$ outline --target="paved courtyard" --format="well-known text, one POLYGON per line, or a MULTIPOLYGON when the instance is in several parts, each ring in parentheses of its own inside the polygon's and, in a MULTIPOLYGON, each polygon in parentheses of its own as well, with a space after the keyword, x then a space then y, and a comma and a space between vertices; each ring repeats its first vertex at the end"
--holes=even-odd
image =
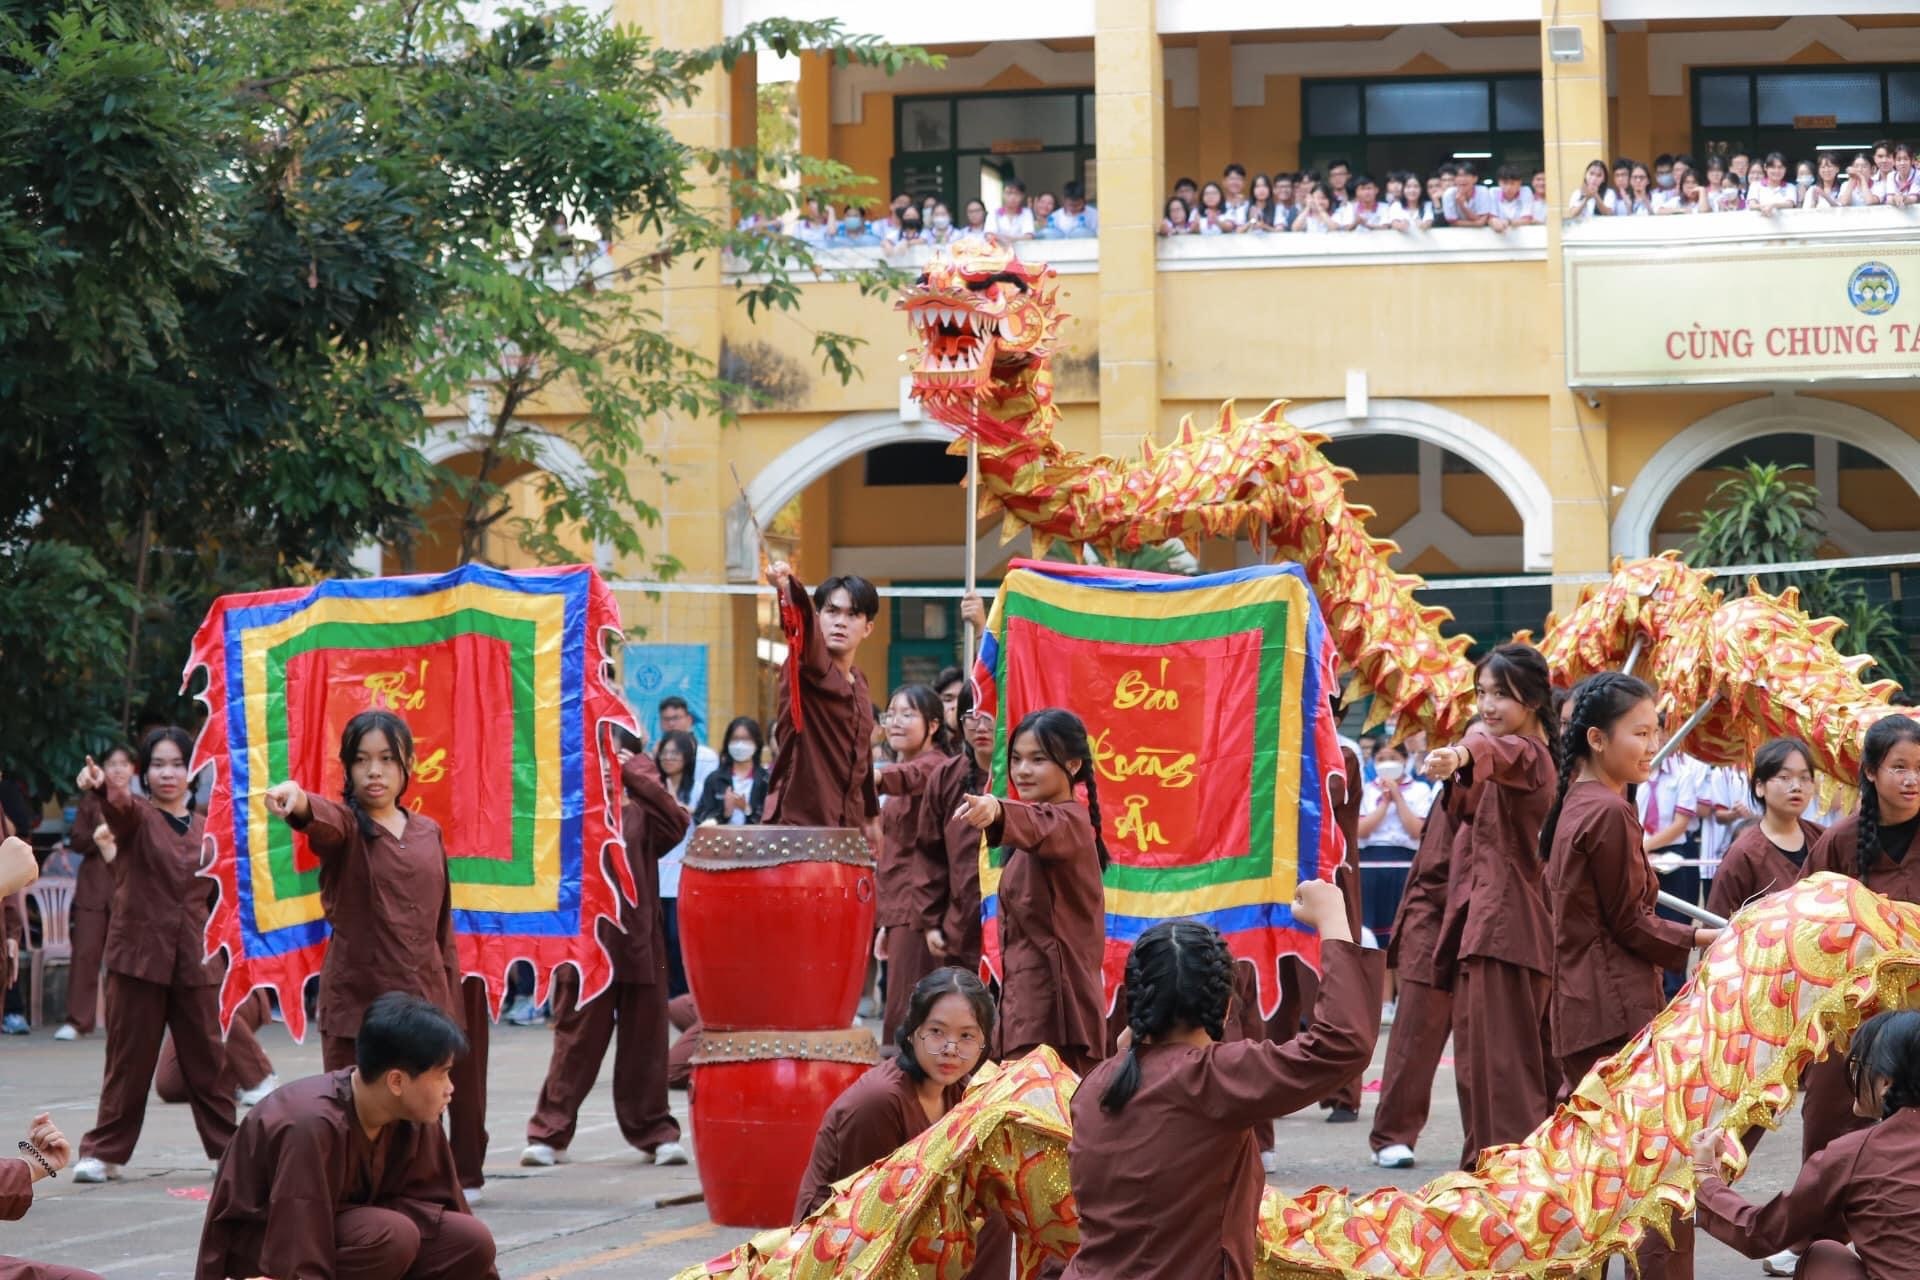
MULTIPOLYGON (((655 1169, 624 1145, 613 1120, 608 1072, 584 1109, 573 1162, 546 1170, 521 1169, 517 1164, 527 1117, 546 1067, 550 1037, 546 1029, 502 1027, 494 1033, 489 1124, 492 1136, 486 1193, 477 1211, 496 1233, 505 1280, 663 1277, 722 1252, 749 1234, 708 1222, 694 1169, 655 1169)), ((211 1176, 185 1108, 154 1101, 139 1148, 122 1183, 78 1187, 65 1178, 40 1184, 38 1202, 26 1220, 0 1225, 0 1252, 80 1265, 123 1280, 180 1280, 190 1275, 211 1176)), ((1299 1189, 1322 1183, 1367 1188, 1389 1181, 1412 1187, 1442 1171, 1461 1140, 1450 1070, 1443 1067, 1420 1169, 1390 1174, 1367 1163, 1366 1123, 1329 1127, 1317 1111, 1292 1117, 1279 1124, 1277 1185, 1299 1189)), ((101 1036, 63 1045, 41 1030, 30 1037, 0 1039, 0 1137, 20 1130, 35 1110, 50 1110, 75 1142, 92 1121, 104 1047, 101 1036)), ((1749 1194, 1770 1193, 1790 1180, 1797 1168, 1798 1121, 1761 1145, 1746 1187, 1749 1194)), ((318 1045, 298 1046, 275 1024, 260 1033, 284 1080, 318 1071, 318 1045)), ((1752 1280, 1759 1267, 1704 1239, 1697 1274, 1704 1280, 1752 1280)), ((685 1094, 674 1094, 676 1109, 685 1124, 685 1094)), ((1378 1058, 1367 1082, 1377 1089, 1378 1058)))

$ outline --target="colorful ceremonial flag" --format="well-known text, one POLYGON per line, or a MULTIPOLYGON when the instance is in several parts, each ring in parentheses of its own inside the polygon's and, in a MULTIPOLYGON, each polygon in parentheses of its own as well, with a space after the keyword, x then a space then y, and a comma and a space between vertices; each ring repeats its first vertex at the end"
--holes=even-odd
MULTIPOLYGON (((1344 847, 1327 798, 1327 782, 1342 771, 1336 725, 1329 703, 1333 655, 1317 603, 1299 566, 1271 565, 1194 578, 1022 560, 1006 575, 994 603, 974 672, 976 706, 996 708, 994 792, 1005 796, 1007 734, 1030 711, 1055 705, 1076 712, 1088 725, 1100 791, 1104 838, 1113 861, 1105 874, 1107 937, 1104 974, 1109 1003, 1123 980, 1126 955, 1136 937, 1158 921, 1187 917, 1213 925, 1258 973, 1262 1016, 1278 1008, 1278 957, 1296 953, 1318 966, 1318 936, 1294 923, 1290 906, 1301 880, 1330 879, 1344 847)), ((982 847, 985 962, 1000 973, 998 890, 1004 851, 982 847)))
POLYGON ((596 922, 619 914, 617 893, 635 894, 623 844, 606 727, 634 723, 616 690, 605 642, 621 629, 617 607, 605 583, 587 566, 511 572, 470 565, 443 575, 325 582, 317 586, 220 597, 196 633, 186 677, 205 667, 207 716, 192 767, 216 766, 207 826, 219 896, 206 931, 207 954, 226 948, 230 964, 222 996, 223 1023, 255 987, 275 987, 291 1034, 305 1035, 304 983, 320 969, 329 933, 322 911, 317 861, 304 838, 265 810, 264 791, 283 779, 335 797, 342 793, 341 734, 352 715, 378 706, 405 718, 415 739, 415 767, 403 804, 436 820, 445 836, 462 972, 484 978, 497 1016, 509 964, 528 959, 543 991, 556 965, 577 964, 587 999, 611 981, 611 963, 596 937, 596 922))

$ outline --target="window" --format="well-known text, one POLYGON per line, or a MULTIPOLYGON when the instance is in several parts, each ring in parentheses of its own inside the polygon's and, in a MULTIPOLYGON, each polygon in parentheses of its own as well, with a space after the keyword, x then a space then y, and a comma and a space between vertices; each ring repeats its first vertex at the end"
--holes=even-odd
MULTIPOLYGON (((890 642, 888 649, 888 689, 895 689, 908 682, 932 685, 942 668, 958 665, 965 636, 957 597, 900 597, 892 598, 890 642)), ((956 586, 960 583, 901 583, 896 586, 956 586)))
POLYGON ((966 480, 966 457, 948 454, 945 445, 934 442, 908 442, 877 446, 864 455, 864 483, 869 486, 898 486, 921 485, 952 486, 966 480))
POLYGON ((904 192, 919 200, 930 195, 948 204, 956 225, 964 224, 964 203, 975 198, 997 208, 1006 183, 1017 179, 1025 184, 1030 199, 1046 190, 1058 195, 1068 180, 1084 182, 1090 202, 1097 198, 1094 163, 1095 99, 1092 89, 1052 89, 1001 93, 900 97, 895 99, 895 153, 891 168, 891 194, 904 192))
POLYGON ((1698 158, 1744 152, 1757 157, 1773 151, 1784 153, 1790 164, 1812 159, 1821 151, 1838 152, 1843 169, 1855 150, 1868 150, 1880 138, 1913 138, 1920 133, 1920 71, 1909 65, 1884 67, 1856 66, 1696 70, 1693 74, 1693 144, 1698 158))
POLYGON ((1399 77, 1365 80, 1313 80, 1302 83, 1304 131, 1301 152, 1304 167, 1321 172, 1337 159, 1378 178, 1391 170, 1408 169, 1426 176, 1451 159, 1467 159, 1485 179, 1504 163, 1517 163, 1531 173, 1544 159, 1541 81, 1538 75, 1399 77))

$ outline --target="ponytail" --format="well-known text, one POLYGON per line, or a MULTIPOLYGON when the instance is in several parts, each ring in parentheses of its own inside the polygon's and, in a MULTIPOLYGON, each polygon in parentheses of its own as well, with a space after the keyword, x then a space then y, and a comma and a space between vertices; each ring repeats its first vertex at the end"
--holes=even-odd
POLYGON ((1209 926, 1190 920, 1171 920, 1154 925, 1142 934, 1128 954, 1125 979, 1131 1042, 1113 1079, 1101 1095, 1100 1106, 1106 1112, 1122 1111, 1140 1084, 1139 1049, 1147 1040, 1158 1039, 1183 1026, 1203 1029, 1215 1042, 1224 1038, 1225 1017, 1232 994, 1234 961, 1221 935, 1209 926))
POLYGON ((1070 783, 1084 787, 1095 845, 1103 872, 1111 863, 1102 831, 1096 772, 1089 738, 1084 722, 1072 712, 1059 708, 1046 708, 1026 714, 1006 739, 1008 772, 1011 776, 1011 758, 1014 745, 1022 735, 1032 734, 1042 753, 1068 775, 1070 783), (1068 770, 1069 761, 1079 761, 1078 770, 1068 770))
POLYGON ((1104 840, 1096 775, 1090 757, 1083 765, 1079 781, 1084 785, 1087 807, 1100 866, 1103 872, 1109 867, 1111 861, 1109 852, 1104 840))
POLYGON ((1540 831, 1539 852, 1542 861, 1549 860, 1566 794, 1579 766, 1590 758, 1592 750, 1587 734, 1593 728, 1605 733, 1634 707, 1654 697, 1651 687, 1638 678, 1618 672, 1604 672, 1586 678, 1576 686, 1568 703, 1569 713, 1560 740, 1558 755, 1559 775, 1555 798, 1540 831))

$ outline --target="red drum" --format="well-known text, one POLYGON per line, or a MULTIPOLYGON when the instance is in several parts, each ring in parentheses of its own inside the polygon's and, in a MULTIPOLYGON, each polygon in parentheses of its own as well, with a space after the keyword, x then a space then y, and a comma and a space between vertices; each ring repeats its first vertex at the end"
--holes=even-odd
POLYGON ((847 829, 720 825, 697 828, 685 856, 679 889, 678 916, 685 967, 702 1023, 708 1031, 775 1027, 802 1030, 841 1030, 851 1025, 864 983, 876 912, 874 856, 862 833, 847 829))
POLYGON ((870 1031, 844 1029, 832 1032, 755 1031, 705 1034, 692 1066, 691 1120, 698 1167, 710 1219, 727 1227, 764 1228, 788 1226, 822 1121, 831 1104, 877 1061, 877 1045, 870 1031))

